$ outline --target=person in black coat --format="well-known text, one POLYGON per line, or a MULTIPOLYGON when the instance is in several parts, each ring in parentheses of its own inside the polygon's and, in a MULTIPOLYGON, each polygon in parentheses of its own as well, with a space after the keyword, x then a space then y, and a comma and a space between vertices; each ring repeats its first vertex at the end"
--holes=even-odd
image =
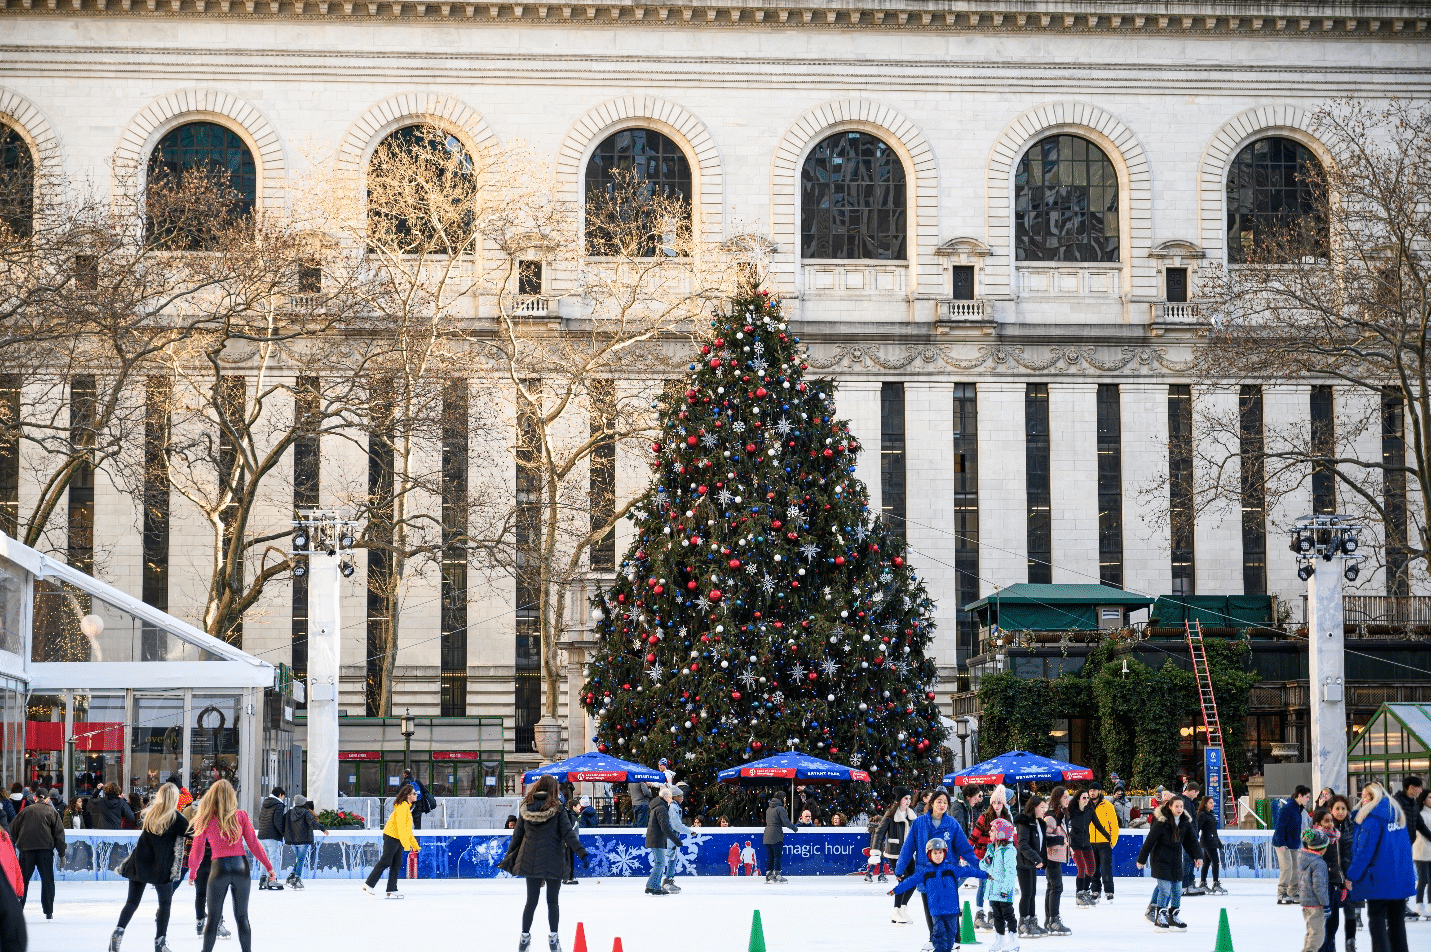
POLYGON ((1174 797, 1157 807, 1153 812, 1147 834, 1136 863, 1140 870, 1151 861, 1152 876, 1157 883, 1145 917, 1159 929, 1185 929, 1187 925, 1176 918, 1180 908, 1183 862, 1184 853, 1191 858, 1196 869, 1203 862, 1196 832, 1180 798, 1174 797))
POLYGON ((26 924, 20 902, 8 876, 0 871, 0 952, 26 952, 28 943, 26 924))
POLYGON ((121 795, 118 783, 111 782, 90 799, 87 808, 90 818, 90 827, 94 829, 107 830, 117 830, 123 828, 122 823, 126 820, 132 824, 138 823, 131 807, 121 795))
POLYGON ((294 847, 295 855, 294 868, 287 880, 288 886, 298 889, 304 888, 302 877, 305 870, 308 857, 314 846, 315 841, 314 836, 315 831, 321 830, 324 836, 329 835, 329 830, 317 820, 312 808, 312 803, 300 794, 294 797, 293 807, 285 813, 283 834, 285 843, 294 847))
POLYGON ((526 878, 527 898, 524 907, 519 951, 526 952, 530 944, 530 931, 539 895, 545 884, 551 948, 556 948, 559 920, 559 895, 564 869, 563 847, 569 847, 584 860, 588 854, 558 799, 557 782, 552 776, 542 776, 525 796, 518 812, 518 820, 501 867, 512 875, 526 878))
POLYGON ((787 828, 792 832, 798 832, 798 828, 792 823, 785 809, 783 793, 776 793, 768 802, 766 813, 766 823, 763 835, 763 843, 766 849, 767 859, 766 882, 784 883, 788 881, 781 875, 781 863, 784 834, 787 828))
POLYGON ((166 783, 156 792, 149 808, 143 812, 141 832, 132 856, 121 869, 129 880, 128 896, 109 944, 109 952, 120 952, 120 945, 126 929, 141 901, 146 886, 153 886, 159 902, 156 918, 155 952, 169 952, 166 939, 172 897, 176 851, 182 859, 183 841, 189 825, 186 819, 175 810, 180 795, 176 786, 166 783))
POLYGON ((1211 892, 1220 895, 1226 893, 1220 884, 1220 856, 1221 844, 1216 811, 1217 807, 1215 800, 1212 796, 1203 796, 1199 801, 1199 806, 1196 816, 1196 829, 1204 862, 1201 868, 1200 887, 1204 892, 1209 892, 1208 875, 1211 870, 1213 881, 1211 892))
POLYGON ((1047 860, 1043 819, 1047 812, 1048 804, 1041 796, 1033 795, 1027 800, 1023 809, 1015 818, 1017 849, 1017 874, 1019 883, 1020 899, 1018 936, 1037 938, 1047 935, 1046 930, 1039 925, 1037 913, 1037 897, 1038 871, 1042 869, 1047 860))
MULTIPOLYGON (((35 794, 26 808, 19 813, 10 825, 9 832, 18 853, 23 882, 29 883, 36 870, 41 874, 41 906, 46 919, 53 918, 55 891, 54 864, 56 852, 62 866, 67 846, 62 820, 47 800, 35 794)), ((26 898, 23 894, 19 899, 22 909, 26 898)))

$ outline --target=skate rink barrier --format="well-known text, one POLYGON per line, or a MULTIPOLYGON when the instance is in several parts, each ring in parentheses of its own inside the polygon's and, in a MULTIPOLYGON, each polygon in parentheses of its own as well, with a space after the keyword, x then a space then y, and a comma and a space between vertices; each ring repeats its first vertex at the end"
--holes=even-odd
MULTIPOLYGON (((508 876, 496 867, 504 855, 511 832, 504 830, 419 831, 418 878, 484 879, 508 876)), ((677 853, 678 875, 764 877, 763 828, 697 828, 677 853)), ((859 829, 816 828, 786 835, 781 868, 786 876, 862 876, 867 865, 868 833, 859 829)), ((56 865, 56 879, 67 881, 86 880, 114 881, 123 878, 116 872, 137 842, 139 831, 66 830, 68 846, 64 862, 56 865)), ((585 867, 577 863, 576 878, 613 877, 646 877, 649 873, 649 853, 644 846, 645 831, 627 828, 589 828, 578 831, 590 857, 585 867)), ((346 830, 315 836, 316 862, 311 852, 305 878, 312 879, 362 879, 380 856, 382 836, 380 830, 346 830)), ((1269 831, 1223 830, 1220 874, 1223 879, 1276 878, 1278 866, 1269 831)), ((1115 876, 1147 877, 1136 868, 1136 858, 1147 830, 1123 830, 1114 851, 1115 876)), ((295 857, 293 848, 285 846, 280 867, 290 871, 295 857)), ((1064 867, 1066 878, 1077 874, 1071 862, 1064 867)))

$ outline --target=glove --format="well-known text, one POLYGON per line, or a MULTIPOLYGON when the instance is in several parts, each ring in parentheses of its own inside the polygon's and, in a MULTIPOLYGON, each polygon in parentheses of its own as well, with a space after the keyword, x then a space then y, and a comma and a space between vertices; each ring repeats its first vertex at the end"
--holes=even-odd
POLYGON ((580 866, 584 869, 588 866, 589 853, 584 852, 577 855, 574 861, 579 862, 580 866))

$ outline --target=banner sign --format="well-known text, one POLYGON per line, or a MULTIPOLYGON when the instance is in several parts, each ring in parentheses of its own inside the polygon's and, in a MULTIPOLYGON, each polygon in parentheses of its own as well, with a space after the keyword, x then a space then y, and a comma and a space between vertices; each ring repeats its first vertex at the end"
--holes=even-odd
MULTIPOLYGON (((423 847, 416 857, 420 879, 476 879, 506 877, 497 867, 511 837, 506 830, 462 831, 419 831, 415 833, 423 847)), ((677 855, 678 875, 764 877, 765 857, 761 828, 701 828, 687 837, 677 855)), ((867 861, 869 835, 862 829, 820 827, 786 834, 781 869, 786 876, 863 876, 867 861)), ((122 880, 117 870, 137 842, 138 831, 66 830, 68 847, 63 864, 56 867, 56 877, 65 880, 122 880)), ((591 856, 587 865, 576 865, 576 878, 648 876, 650 851, 644 848, 645 833, 631 828, 587 828, 578 831, 591 856)), ((315 844, 317 857, 308 875, 312 878, 362 879, 381 856, 381 831, 366 831, 335 831, 315 844)), ((1269 831, 1232 831, 1222 833, 1221 875, 1225 878, 1276 878, 1278 869, 1269 831)), ((1115 876, 1143 877, 1135 866, 1145 830, 1123 830, 1114 849, 1115 876)), ((295 858, 292 846, 284 846, 280 868, 290 869, 295 858)), ((1065 866, 1065 875, 1072 878, 1077 872, 1071 863, 1065 866)))
POLYGON ((1212 797, 1215 808, 1213 812, 1219 828, 1223 825, 1224 797, 1223 783, 1224 777, 1223 748, 1215 746, 1204 747, 1204 764, 1205 794, 1212 797))

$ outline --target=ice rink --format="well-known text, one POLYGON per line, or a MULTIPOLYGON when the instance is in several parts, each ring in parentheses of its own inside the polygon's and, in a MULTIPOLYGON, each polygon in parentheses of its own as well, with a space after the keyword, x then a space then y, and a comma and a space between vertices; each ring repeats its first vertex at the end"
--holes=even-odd
MULTIPOLYGON (((590 952, 609 952, 618 935, 626 952, 747 952, 753 910, 760 909, 768 952, 917 952, 928 938, 916 898, 909 908, 918 921, 903 926, 889 923, 890 900, 879 886, 855 877, 793 877, 786 886, 726 877, 684 877, 682 894, 653 898, 643 894, 644 878, 592 879, 562 889, 561 935, 564 952, 572 952, 576 923, 584 922, 590 952)), ((494 880, 421 880, 402 883, 405 901, 364 897, 357 881, 313 881, 304 891, 252 892, 253 952, 413 949, 516 952, 524 887, 520 880, 494 880)), ((1061 912, 1073 936, 1024 941, 1024 948, 1141 952, 1153 941, 1203 952, 1214 949, 1219 908, 1227 907, 1236 952, 1268 952, 1299 949, 1304 931, 1300 906, 1275 906, 1275 880, 1229 880, 1227 897, 1188 897, 1181 916, 1190 925, 1184 934, 1159 935, 1141 917, 1154 883, 1146 879, 1119 879, 1117 901, 1080 910, 1068 895, 1061 912)), ((59 883, 55 919, 47 922, 39 913, 37 892, 27 908, 31 952, 103 952, 125 897, 124 883, 59 883)), ((185 885, 176 897, 168 939, 174 952, 194 952, 202 947, 195 930, 192 887, 185 885)), ((151 889, 126 932, 123 952, 153 952, 155 903, 151 889)), ((1407 923, 1411 949, 1431 950, 1431 923, 1407 923)), ((533 952, 546 952, 545 907, 540 905, 533 931, 533 952)), ((237 939, 218 942, 219 952, 238 952, 237 939)), ((986 947, 994 934, 977 933, 986 947)))

